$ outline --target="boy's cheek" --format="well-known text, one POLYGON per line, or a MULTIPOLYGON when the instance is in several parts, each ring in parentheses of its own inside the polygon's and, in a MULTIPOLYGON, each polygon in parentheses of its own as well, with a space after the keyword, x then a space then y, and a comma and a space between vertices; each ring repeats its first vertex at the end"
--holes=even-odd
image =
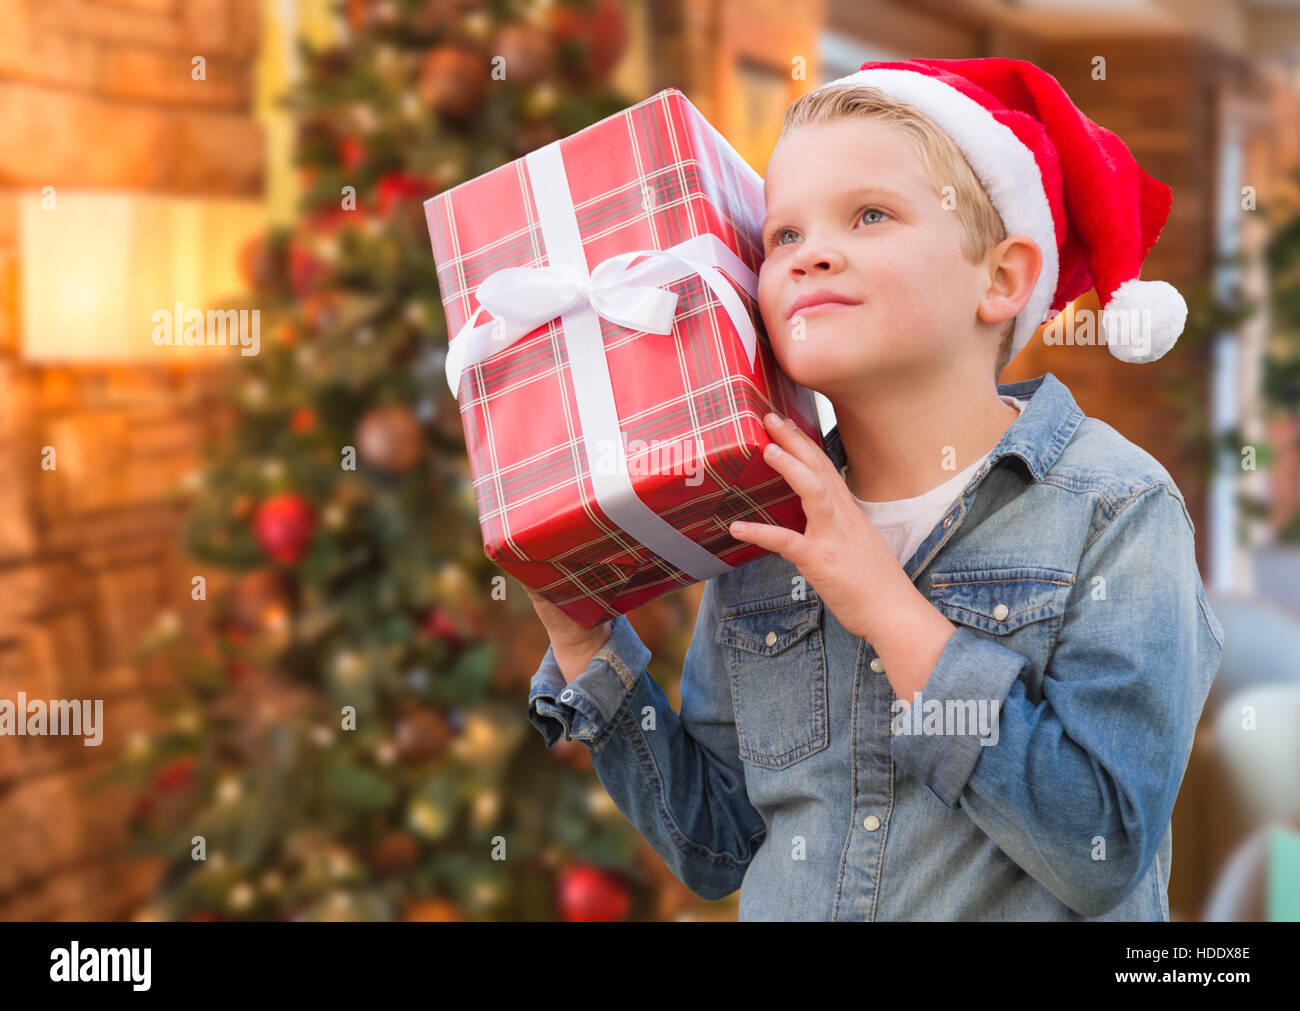
POLYGON ((773 331, 782 324, 779 311, 779 302, 775 293, 765 287, 760 276, 760 281, 757 298, 759 311, 769 335, 773 336, 773 331))

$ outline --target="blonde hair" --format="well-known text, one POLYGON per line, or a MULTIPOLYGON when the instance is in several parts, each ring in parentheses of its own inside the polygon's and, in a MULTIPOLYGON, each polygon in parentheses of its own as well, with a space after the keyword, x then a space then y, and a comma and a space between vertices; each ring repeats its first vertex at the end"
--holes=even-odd
MULTIPOLYGON (((901 129, 912 144, 931 184, 941 193, 946 185, 952 187, 961 238, 962 253, 969 263, 978 264, 990 250, 1006 237, 1005 225, 991 200, 958 147, 927 115, 912 106, 896 101, 874 87, 843 84, 823 87, 799 97, 787 108, 778 141, 800 126, 857 116, 879 120, 901 129)), ((995 382, 1012 357, 1012 343, 1016 320, 1013 316, 1003 331, 994 370, 995 382)))

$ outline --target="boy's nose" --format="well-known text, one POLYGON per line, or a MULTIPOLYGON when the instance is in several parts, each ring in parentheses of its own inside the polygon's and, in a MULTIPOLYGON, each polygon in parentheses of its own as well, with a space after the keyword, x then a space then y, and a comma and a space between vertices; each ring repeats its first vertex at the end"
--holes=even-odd
POLYGON ((828 246, 807 243, 793 257, 791 266, 792 272, 798 274, 813 271, 830 271, 842 269, 844 264, 844 256, 828 246))

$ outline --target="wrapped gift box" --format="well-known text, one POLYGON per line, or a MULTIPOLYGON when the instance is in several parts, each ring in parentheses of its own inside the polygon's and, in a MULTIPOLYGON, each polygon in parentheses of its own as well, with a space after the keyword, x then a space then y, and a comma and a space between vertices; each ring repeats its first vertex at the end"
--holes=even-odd
POLYGON ((624 111, 425 201, 425 209, 448 328, 447 378, 462 415, 485 553, 492 561, 588 628, 668 592, 760 558, 768 552, 730 537, 727 526, 738 518, 803 531, 806 521, 799 498, 761 456, 769 440, 761 418, 770 409, 790 418, 822 445, 813 393, 781 373, 768 342, 756 299, 764 205, 762 180, 677 89, 668 89, 624 111))

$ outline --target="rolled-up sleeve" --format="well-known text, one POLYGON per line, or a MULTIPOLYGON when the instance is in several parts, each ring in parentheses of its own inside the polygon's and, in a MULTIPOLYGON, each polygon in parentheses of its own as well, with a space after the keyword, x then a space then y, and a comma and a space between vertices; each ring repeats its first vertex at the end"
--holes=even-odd
POLYGON ((1008 648, 961 625, 947 643, 922 692, 928 701, 997 700, 997 743, 982 744, 975 735, 897 735, 891 741, 891 753, 902 768, 921 779, 951 809, 959 805, 1003 851, 1071 908, 1086 916, 1099 916, 1119 904, 1146 875, 1166 832, 1191 751, 1196 727, 1222 654, 1222 629, 1207 605, 1195 558, 1194 529, 1180 495, 1165 481, 1142 487, 1118 505, 1083 552, 1055 646, 1043 673, 1041 701, 1030 701, 1021 675, 1029 660, 1008 648))
POLYGON ((595 771, 613 801, 682 882, 703 898, 719 899, 735 891, 766 834, 765 822, 748 798, 732 710, 729 679, 716 634, 718 618, 714 580, 708 580, 705 587, 682 674, 680 718, 647 668, 651 656, 624 614, 616 618, 610 638, 581 674, 566 686, 550 648, 530 683, 528 717, 550 748, 562 737, 587 743, 595 771))
POLYGON ((584 672, 566 686, 552 647, 548 647, 538 670, 531 679, 528 706, 529 719, 542 735, 549 750, 560 738, 593 743, 602 737, 615 714, 635 687, 636 678, 632 672, 646 668, 651 654, 641 641, 625 615, 619 615, 613 624, 609 639, 593 658, 584 672))

